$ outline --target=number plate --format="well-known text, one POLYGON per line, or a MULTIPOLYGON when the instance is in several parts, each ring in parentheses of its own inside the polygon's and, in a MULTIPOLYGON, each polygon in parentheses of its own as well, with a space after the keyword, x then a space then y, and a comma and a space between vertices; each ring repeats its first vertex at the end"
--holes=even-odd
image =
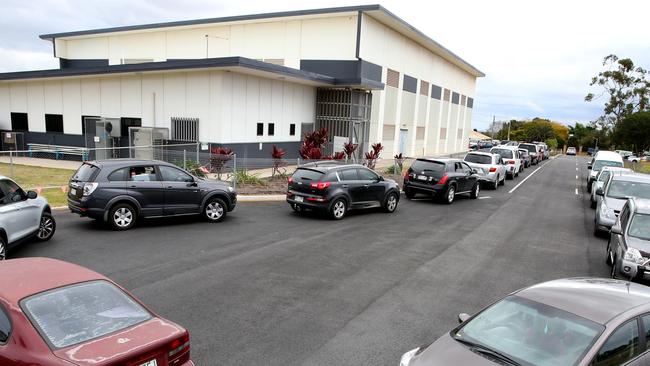
POLYGON ((428 179, 428 177, 423 175, 419 175, 416 177, 420 180, 422 180, 427 181, 428 179))
POLYGON ((70 194, 74 196, 76 195, 76 189, 72 188, 70 190, 70 194))
POLYGON ((154 359, 152 360, 139 365, 140 366, 157 366, 157 361, 154 359))
POLYGON ((303 202, 304 200, 305 199, 301 196, 295 196, 295 201, 299 202, 303 202))

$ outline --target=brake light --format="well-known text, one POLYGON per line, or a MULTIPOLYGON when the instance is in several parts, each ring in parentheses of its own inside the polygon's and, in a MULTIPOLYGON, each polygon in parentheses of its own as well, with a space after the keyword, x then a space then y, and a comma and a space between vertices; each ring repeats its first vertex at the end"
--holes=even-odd
POLYGON ((315 189, 322 190, 327 188, 330 187, 331 183, 329 182, 315 182, 310 184, 310 187, 315 189))
POLYGON ((490 173, 498 171, 497 170, 497 168, 495 167, 491 167, 489 170, 490 173))
POLYGON ((169 362, 168 362, 170 366, 179 365, 185 362, 189 361, 190 356, 189 352, 190 348, 190 344, 189 333, 186 332, 183 336, 179 338, 172 341, 169 346, 168 357, 169 362))
POLYGON ((403 180, 406 182, 407 181, 409 181, 410 176, 409 171, 408 169, 404 174, 403 180))
POLYGON ((448 175, 444 174, 446 175, 444 175, 438 180, 437 184, 446 184, 446 183, 448 180, 448 175))
POLYGON ((513 160, 509 160, 508 159, 507 164, 511 164, 514 165, 515 163, 515 161, 513 160))
POLYGON ((289 178, 288 176, 288 184, 292 184, 293 183, 293 179, 291 175, 289 178))
POLYGON ((307 201, 320 202, 325 202, 328 200, 324 197, 309 197, 308 196, 307 201))

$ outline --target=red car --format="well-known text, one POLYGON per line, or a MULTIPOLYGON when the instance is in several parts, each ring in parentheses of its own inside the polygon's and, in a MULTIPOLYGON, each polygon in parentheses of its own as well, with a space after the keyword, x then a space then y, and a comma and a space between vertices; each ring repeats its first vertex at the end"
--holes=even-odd
POLYGON ((193 366, 190 356, 189 333, 182 327, 158 316, 124 289, 106 277, 80 266, 56 260, 43 258, 5 260, 0 265, 0 366, 28 365, 33 366, 193 366))

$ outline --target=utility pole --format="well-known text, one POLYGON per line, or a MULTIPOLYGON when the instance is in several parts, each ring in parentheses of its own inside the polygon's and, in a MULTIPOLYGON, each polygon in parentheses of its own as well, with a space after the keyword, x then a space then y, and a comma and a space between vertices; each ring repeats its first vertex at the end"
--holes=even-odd
POLYGON ((494 141, 494 135, 495 121, 495 117, 493 114, 493 122, 491 128, 492 134, 492 138, 494 141))
POLYGON ((508 124, 508 131, 507 140, 510 141, 510 129, 511 121, 509 121, 508 124))

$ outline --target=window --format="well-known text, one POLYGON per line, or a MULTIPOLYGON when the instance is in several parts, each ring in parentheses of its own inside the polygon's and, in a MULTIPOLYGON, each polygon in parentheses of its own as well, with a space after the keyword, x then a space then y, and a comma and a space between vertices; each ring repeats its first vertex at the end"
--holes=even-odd
POLYGON ((400 87, 399 86, 399 82, 400 76, 399 72, 391 69, 387 69, 387 85, 396 88, 400 87))
POLYGON ((644 328, 646 332, 646 348, 650 348, 650 315, 645 315, 641 317, 642 323, 643 321, 644 328))
POLYGON ((6 313, 4 308, 0 305, 0 344, 5 343, 8 339, 12 329, 10 320, 6 313))
POLYGON ((46 132, 53 133, 62 133, 64 132, 63 125, 63 116, 58 114, 45 114, 45 118, 46 132))
POLYGON ((359 178, 360 180, 369 181, 377 181, 379 178, 377 174, 372 171, 368 169, 357 169, 359 178))
POLYGON ((131 167, 129 171, 129 181, 139 181, 144 182, 153 181, 157 181, 157 177, 155 172, 155 168, 152 166, 139 166, 135 167, 131 167))
POLYGON ((120 126, 121 124, 120 132, 121 136, 126 137, 130 136, 129 135, 129 127, 141 127, 142 125, 141 118, 133 118, 123 117, 121 118, 120 119, 120 126))
POLYGON ((468 164, 464 163, 459 163, 461 164, 461 168, 464 173, 470 173, 472 170, 470 166, 468 164))
POLYGON ((12 112, 11 115, 11 125, 12 131, 28 131, 28 117, 27 113, 16 113, 12 112))
POLYGON ((479 154, 474 154, 470 153, 465 156, 464 160, 468 162, 476 163, 481 164, 492 164, 492 156, 485 155, 479 154))
POLYGON ((274 123, 268 123, 268 136, 274 136, 274 123))
POLYGON ((447 129, 443 127, 444 128, 440 128, 440 138, 441 140, 445 140, 446 138, 447 129))
POLYGON ((174 182, 193 182, 194 180, 190 175, 178 169, 172 167, 166 166, 159 166, 160 171, 163 181, 174 182))
POLYGON ((171 139, 177 141, 187 141, 194 142, 199 141, 199 118, 185 118, 171 117, 171 139))
POLYGON ((358 178, 357 169, 346 169, 339 172, 339 176, 342 181, 354 181, 358 180, 358 178))
POLYGON ((299 168, 294 173, 292 177, 293 180, 296 181, 301 180, 314 181, 314 182, 318 181, 322 178, 323 174, 322 172, 317 171, 309 169, 299 168))
POLYGON ((294 124, 290 124, 289 134, 290 136, 294 136, 296 133, 296 125, 294 124))
POLYGON ((621 365, 634 358, 640 353, 639 346, 639 338, 637 321, 635 319, 626 323, 620 327, 613 333, 609 337, 605 343, 601 348, 592 363, 593 366, 610 365, 621 365))
POLYGON ((416 160, 411 166, 411 170, 414 172, 422 172, 426 171, 431 172, 443 172, 445 169, 445 163, 441 162, 424 160, 416 160))
POLYGON ((257 136, 263 136, 263 130, 264 128, 263 123, 257 123, 257 132, 256 130, 257 136))
POLYGON ((8 180, 0 180, 0 189, 1 193, 0 194, 3 198, 2 203, 6 204, 13 203, 26 199, 26 194, 17 184, 12 181, 8 180))
POLYGON ((127 173, 129 170, 128 168, 123 168, 117 170, 113 172, 108 176, 108 180, 111 181, 126 181, 128 176, 127 173))
POLYGON ((79 168, 73 176, 72 180, 79 182, 88 182, 95 178, 93 177, 101 170, 95 166, 90 164, 84 163, 79 168))

